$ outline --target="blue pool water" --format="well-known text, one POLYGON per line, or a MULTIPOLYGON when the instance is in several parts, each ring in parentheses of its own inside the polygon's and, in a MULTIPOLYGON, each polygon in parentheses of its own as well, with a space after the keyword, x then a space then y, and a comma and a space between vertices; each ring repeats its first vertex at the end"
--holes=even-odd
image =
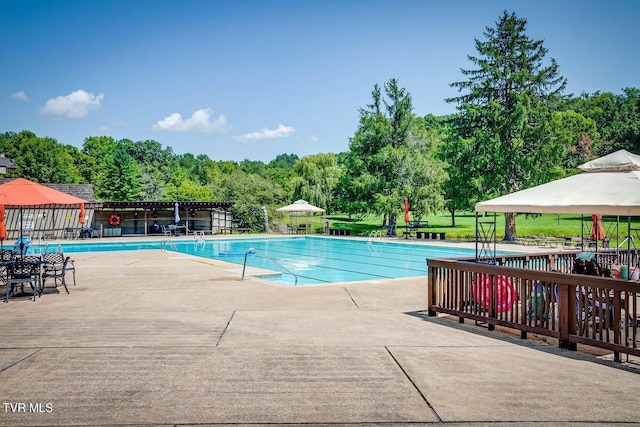
MULTIPOLYGON (((291 238, 265 238, 194 241, 184 240, 176 240, 171 242, 179 252, 199 256, 221 260, 242 265, 244 261, 245 253, 251 248, 256 249, 247 256, 247 265, 274 271, 276 274, 262 277, 281 283, 301 285, 426 276, 426 258, 474 257, 476 250, 470 249, 394 243, 380 241, 370 242, 359 240, 340 239, 304 236, 291 238)), ((94 243, 90 244, 74 243, 66 243, 60 244, 62 251, 70 253, 75 252, 160 249, 161 241, 138 241, 132 242, 94 243)))

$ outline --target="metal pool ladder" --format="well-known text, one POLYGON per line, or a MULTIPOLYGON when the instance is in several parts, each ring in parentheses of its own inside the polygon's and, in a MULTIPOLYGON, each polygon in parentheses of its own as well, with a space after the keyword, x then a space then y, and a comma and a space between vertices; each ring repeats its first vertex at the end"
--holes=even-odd
POLYGON ((167 239, 163 239, 160 243, 160 250, 162 251, 166 251, 168 245, 172 250, 177 251, 178 251, 177 247, 175 245, 172 240, 167 239))
POLYGON ((257 249, 253 248, 250 248, 245 251, 244 260, 241 280, 244 280, 245 273, 247 261, 247 258, 250 253, 254 253, 270 261, 277 266, 283 270, 288 274, 292 275, 295 281, 293 285, 297 285, 298 276, 268 256, 257 249))
POLYGON ((377 238, 378 240, 382 239, 382 230, 372 230, 369 234, 368 238, 367 239, 368 242, 371 241, 375 240, 377 238))

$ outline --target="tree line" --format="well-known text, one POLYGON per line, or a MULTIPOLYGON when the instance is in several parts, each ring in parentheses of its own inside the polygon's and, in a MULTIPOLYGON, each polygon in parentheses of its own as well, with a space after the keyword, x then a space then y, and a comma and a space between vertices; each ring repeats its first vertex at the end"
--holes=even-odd
MULTIPOLYGON (((640 88, 621 88, 621 93, 599 92, 576 95, 565 93, 566 79, 560 75, 559 66, 539 40, 533 40, 526 35, 526 20, 505 11, 492 27, 487 27, 482 38, 475 39, 476 53, 468 56, 471 66, 461 70, 466 80, 450 83, 460 94, 446 101, 455 104, 457 113, 446 116, 417 116, 414 112, 411 95, 395 78, 373 87, 370 104, 359 109, 359 123, 346 151, 341 153, 321 153, 300 158, 294 154, 281 154, 267 163, 247 159, 240 162, 220 160, 216 161, 203 154, 177 154, 157 141, 115 140, 108 136, 88 136, 80 148, 59 143, 55 139, 39 136, 28 130, 0 134, 0 150, 18 166, 7 177, 18 176, 44 183, 92 183, 98 200, 111 201, 177 200, 184 201, 235 201, 234 215, 243 227, 262 230, 264 205, 272 215, 276 208, 300 198, 327 210, 329 214, 341 213, 357 218, 371 214, 380 215, 383 225, 394 225, 407 197, 414 218, 448 210, 455 226, 455 212, 471 210, 476 202, 526 188, 579 172, 577 165, 619 149, 640 153, 640 88)), ((506 213, 505 239, 516 237, 515 215, 506 213)))

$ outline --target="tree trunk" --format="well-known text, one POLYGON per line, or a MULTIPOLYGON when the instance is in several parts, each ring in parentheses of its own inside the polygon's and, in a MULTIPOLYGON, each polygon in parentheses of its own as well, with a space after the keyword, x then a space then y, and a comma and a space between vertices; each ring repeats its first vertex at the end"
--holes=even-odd
POLYGON ((451 215, 451 227, 454 228, 455 228, 455 209, 451 209, 450 211, 451 215))
POLYGON ((395 213, 390 213, 389 216, 389 227, 393 236, 397 235, 396 234, 396 224, 397 222, 395 213))
POLYGON ((505 234, 504 241, 513 241, 517 238, 516 229, 516 220, 515 213, 511 212, 512 213, 505 213, 505 234))

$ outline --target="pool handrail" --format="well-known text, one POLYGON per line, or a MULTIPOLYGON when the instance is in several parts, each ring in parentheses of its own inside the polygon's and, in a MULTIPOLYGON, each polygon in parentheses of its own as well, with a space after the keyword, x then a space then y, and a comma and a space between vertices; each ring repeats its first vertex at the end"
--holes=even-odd
POLYGON ((172 250, 177 251, 178 251, 178 249, 174 243, 174 242, 168 239, 162 239, 160 243, 160 250, 165 252, 168 245, 172 250))
POLYGON ((370 242, 370 241, 374 241, 376 238, 381 239, 382 239, 382 230, 372 230, 369 234, 367 241, 370 242))
POLYGON ((297 285, 298 276, 265 254, 259 250, 255 248, 248 248, 245 253, 241 280, 244 280, 248 254, 253 252, 270 261, 286 272, 294 277, 294 285, 297 285))

